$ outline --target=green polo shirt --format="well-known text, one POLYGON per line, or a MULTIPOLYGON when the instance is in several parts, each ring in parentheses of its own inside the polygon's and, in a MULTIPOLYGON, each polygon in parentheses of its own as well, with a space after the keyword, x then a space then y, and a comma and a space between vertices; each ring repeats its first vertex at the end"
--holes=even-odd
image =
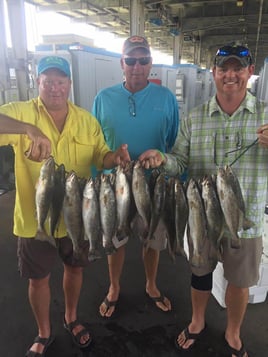
POLYGON ((267 104, 259 102, 252 94, 248 93, 238 109, 230 116, 222 111, 217 102, 215 96, 204 104, 193 109, 187 117, 182 119, 179 132, 174 146, 170 154, 165 154, 167 158, 167 162, 164 168, 167 173, 172 175, 181 174, 188 167, 188 177, 201 178, 206 174, 216 174, 219 166, 231 164, 238 158, 236 162, 232 165, 232 169, 239 179, 246 208, 246 216, 255 223, 254 227, 246 231, 241 232, 240 236, 244 238, 252 238, 261 236, 263 232, 263 220, 267 194, 268 150, 257 144, 253 146, 243 155, 239 159, 238 157, 245 148, 254 142, 257 138, 256 130, 262 125, 268 123, 268 113, 267 104))

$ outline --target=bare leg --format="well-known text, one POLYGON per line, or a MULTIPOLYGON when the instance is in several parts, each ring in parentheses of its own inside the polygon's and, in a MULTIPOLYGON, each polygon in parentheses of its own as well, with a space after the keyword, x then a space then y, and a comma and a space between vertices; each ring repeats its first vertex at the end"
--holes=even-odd
MULTIPOLYGON (((205 315, 206 309, 210 296, 210 291, 203 291, 195 289, 192 286, 191 289, 192 313, 192 318, 191 322, 188 327, 190 333, 200 333, 204 329, 205 325, 205 315)), ((180 347, 184 349, 188 349, 194 342, 194 340, 190 339, 186 341, 185 333, 182 331, 178 337, 177 341, 180 347)))
MULTIPOLYGON (((49 276, 42 279, 29 279, 28 294, 31 307, 38 327, 38 334, 40 337, 47 338, 49 337, 51 332, 50 329, 50 319, 49 315, 50 303, 50 297, 49 276)), ((39 343, 34 343, 32 347, 31 346, 31 351, 37 352, 41 354, 43 352, 44 346, 39 343)))
MULTIPOLYGON (((143 259, 145 271, 146 279, 146 291, 149 295, 151 297, 158 297, 160 296, 160 292, 156 285, 156 280, 158 268, 159 260, 159 255, 160 255, 159 251, 149 248, 147 249, 143 248, 143 259)), ((165 297, 163 302, 156 302, 156 304, 160 309, 164 311, 168 311, 171 310, 171 305, 170 300, 165 297)))
MULTIPOLYGON (((225 333, 225 337, 228 342, 230 346, 240 351, 242 344, 240 337, 240 331, 241 327, 245 314, 248 302, 249 292, 249 288, 239 288, 229 283, 228 283, 225 296, 225 301, 227 309, 227 327, 225 333)), ((248 355, 245 353, 245 357, 248 355)))
MULTIPOLYGON (((65 322, 70 323, 77 319, 77 307, 83 280, 83 268, 79 267, 75 267, 64 265, 63 287, 65 299, 65 322)), ((89 334, 86 334, 81 337, 80 342, 81 344, 85 344, 90 338, 89 334)), ((76 334, 80 332, 85 326, 79 325, 73 329, 73 333, 76 334)))
MULTIPOLYGON (((109 290, 107 295, 107 299, 110 301, 117 301, 119 296, 120 288, 120 279, 122 272, 123 267, 125 258, 125 246, 122 246, 118 248, 117 252, 107 257, 108 263, 110 283, 109 290)), ((100 311, 101 316, 110 317, 114 313, 115 307, 116 306, 112 306, 107 309, 106 303, 102 303, 99 308, 99 313, 100 311)))

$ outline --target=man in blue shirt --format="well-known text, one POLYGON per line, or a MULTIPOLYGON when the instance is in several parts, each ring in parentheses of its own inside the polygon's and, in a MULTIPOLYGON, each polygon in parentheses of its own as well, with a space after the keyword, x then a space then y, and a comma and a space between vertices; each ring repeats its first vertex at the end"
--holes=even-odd
MULTIPOLYGON (((92 112, 100 122, 106 141, 111 149, 123 143, 127 143, 129 152, 132 160, 137 160, 140 154, 152 147, 162 152, 167 152, 172 148, 177 134, 179 121, 178 106, 175 95, 167 88, 148 81, 148 77, 152 66, 152 59, 149 45, 146 39, 140 36, 132 36, 125 41, 120 62, 125 78, 123 83, 102 90, 96 97, 93 104, 92 112)), ((146 293, 155 303, 157 307, 164 311, 171 311, 171 304, 168 298, 162 295, 156 284, 156 280, 160 251, 166 248, 166 238, 164 234, 164 230, 160 226, 153 244, 147 249, 143 248, 143 257, 146 279, 146 293)), ((108 255, 108 261, 110 284, 108 294, 100 306, 100 315, 108 318, 114 313, 120 290, 120 278, 123 267, 125 255, 125 245, 121 245, 115 254, 108 255)))

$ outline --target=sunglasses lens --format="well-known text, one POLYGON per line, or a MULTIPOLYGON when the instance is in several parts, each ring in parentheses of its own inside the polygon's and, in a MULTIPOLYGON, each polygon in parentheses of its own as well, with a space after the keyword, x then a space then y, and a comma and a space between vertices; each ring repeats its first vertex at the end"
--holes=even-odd
POLYGON ((125 63, 129 66, 134 66, 136 62, 136 58, 132 58, 128 57, 130 58, 124 58, 125 63))
POLYGON ((217 56, 226 56, 235 55, 239 57, 245 57, 250 56, 249 50, 246 48, 242 46, 233 46, 235 47, 230 46, 226 46, 221 48, 217 51, 216 57, 217 56))
POLYGON ((134 66, 137 62, 138 61, 140 65, 146 65, 150 63, 151 58, 149 57, 136 58, 132 57, 126 57, 128 58, 124 58, 124 60, 126 64, 126 65, 130 66, 134 66))
POLYGON ((241 49, 240 52, 240 56, 243 57, 249 56, 249 50, 247 49, 241 49))
POLYGON ((231 54, 230 50, 226 48, 222 48, 217 51, 217 56, 227 56, 231 54))
POLYGON ((138 60, 141 65, 145 65, 149 64, 150 60, 150 57, 142 57, 144 58, 139 58, 139 60, 138 60))

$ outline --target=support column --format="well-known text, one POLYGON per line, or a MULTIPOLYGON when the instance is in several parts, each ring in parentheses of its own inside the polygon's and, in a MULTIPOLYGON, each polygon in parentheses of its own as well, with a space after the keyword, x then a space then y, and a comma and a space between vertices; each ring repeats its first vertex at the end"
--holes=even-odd
POLYGON ((183 35, 181 32, 178 36, 174 36, 173 43, 173 64, 180 64, 181 62, 181 56, 183 45, 183 35))
POLYGON ((9 84, 9 73, 7 61, 8 61, 7 45, 6 38, 5 20, 4 11, 4 6, 5 0, 0 0, 0 105, 4 103, 4 91, 8 88, 9 84))
POLYGON ((135 35, 136 35, 144 36, 145 25, 144 12, 144 4, 141 3, 141 0, 130 0, 130 36, 135 35))
POLYGON ((12 45, 12 49, 11 68, 14 68, 15 70, 19 95, 19 100, 28 100, 28 82, 27 71, 28 73, 27 64, 27 46, 26 25, 25 21, 24 0, 7 0, 8 15, 9 19, 12 45))

